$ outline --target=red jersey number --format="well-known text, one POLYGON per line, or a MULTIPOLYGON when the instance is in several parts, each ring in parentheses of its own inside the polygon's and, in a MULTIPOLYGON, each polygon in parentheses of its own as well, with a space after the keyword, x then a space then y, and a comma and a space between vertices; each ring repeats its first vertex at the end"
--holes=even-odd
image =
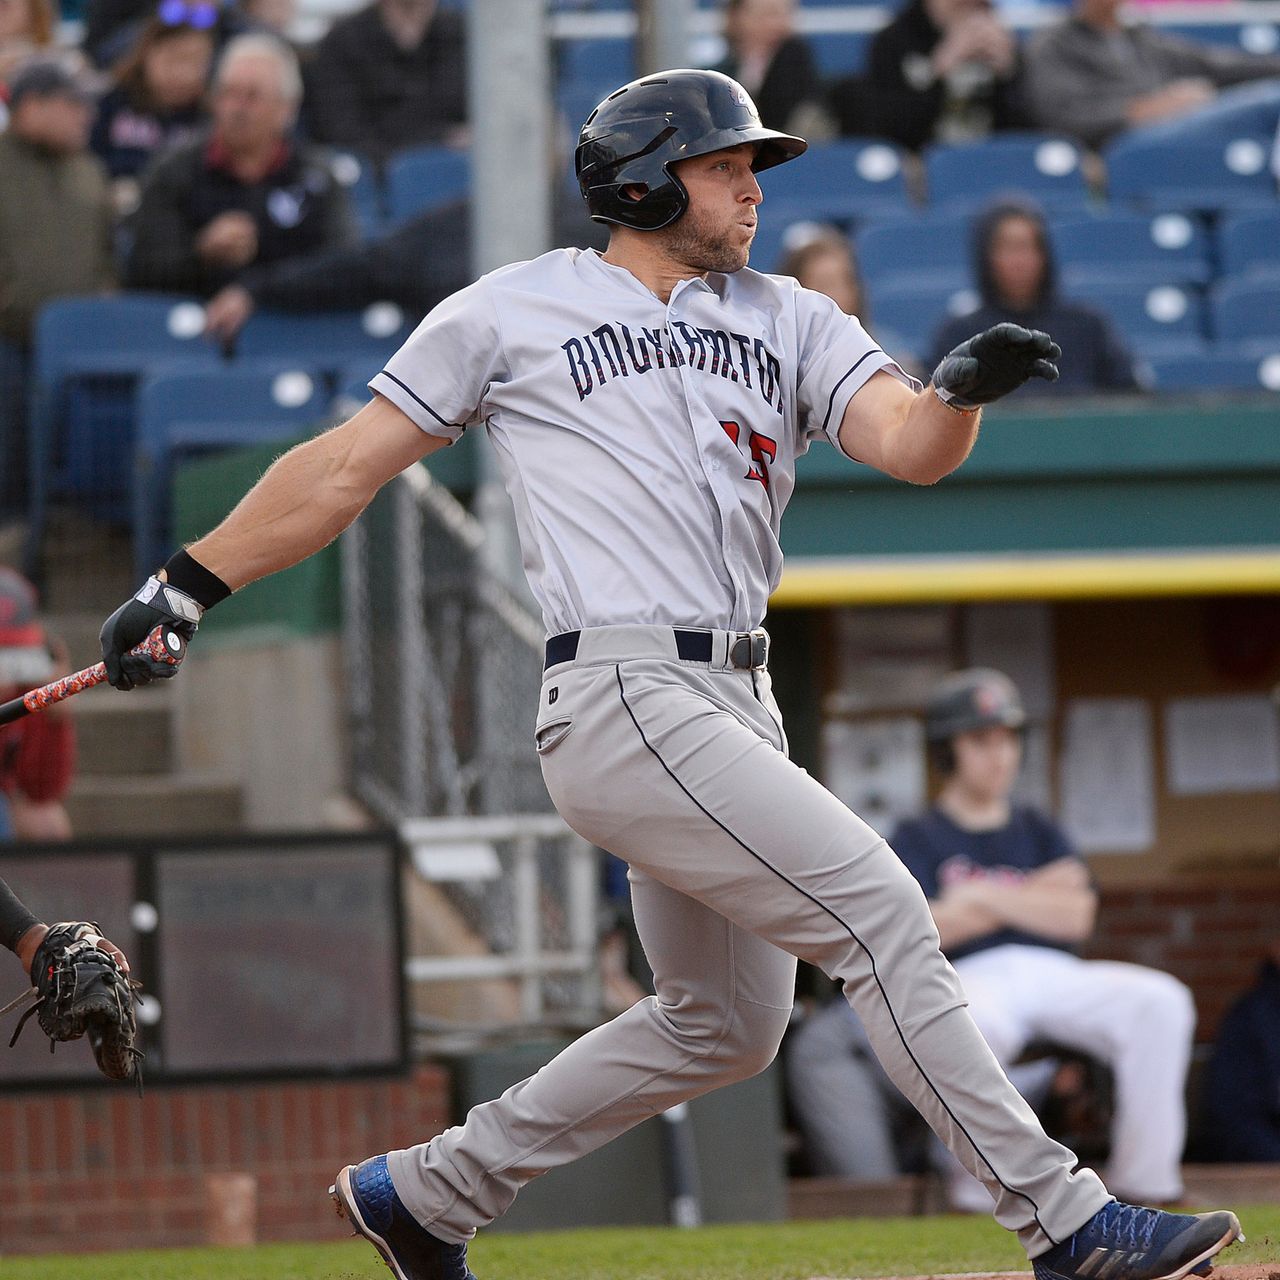
MULTIPOLYGON (((777 445, 773 439, 751 430, 747 438, 747 446, 752 460, 756 465, 750 466, 744 478, 760 482, 768 491, 769 485, 769 476, 768 467, 776 459, 777 445)), ((739 422, 721 420, 721 425, 735 445, 740 447, 741 428, 739 422)))

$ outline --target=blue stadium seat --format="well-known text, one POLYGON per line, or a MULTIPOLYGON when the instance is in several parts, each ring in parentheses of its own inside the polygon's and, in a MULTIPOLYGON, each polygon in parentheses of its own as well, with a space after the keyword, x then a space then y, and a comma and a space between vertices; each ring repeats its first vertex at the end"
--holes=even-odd
POLYGON ((1219 223, 1217 235, 1219 262, 1223 276, 1256 276, 1261 277, 1280 276, 1280 208, 1269 212, 1247 213, 1227 217, 1219 223))
POLYGON ((869 330, 890 355, 921 363, 929 356, 936 330, 943 322, 954 316, 966 314, 979 305, 979 296, 971 289, 952 289, 944 286, 913 285, 883 288, 869 297, 869 330))
POLYGON ((1200 219, 1181 213, 1145 214, 1116 212, 1053 222, 1049 231, 1062 285, 1069 290, 1112 281, 1127 281, 1137 284, 1206 284, 1212 275, 1206 230, 1200 219))
POLYGON ((980 208, 1007 194, 1032 199, 1048 209, 1084 209, 1091 196, 1081 166, 1081 153, 1076 143, 1047 134, 998 134, 988 139, 957 146, 935 145, 926 149, 924 156, 928 201, 932 208, 956 210, 980 208))
POLYGON ((183 455, 288 438, 327 418, 330 398, 323 378, 316 369, 275 362, 248 362, 214 369, 161 372, 144 380, 138 391, 137 439, 133 455, 131 503, 136 577, 140 580, 153 572, 171 551, 170 492, 174 463, 183 455))
POLYGON ((561 40, 555 47, 556 80, 561 86, 574 85, 600 86, 600 96, 635 78, 635 43, 630 37, 602 37, 598 38, 576 38, 561 40))
POLYGON ((1243 207, 1276 205, 1276 183, 1269 170, 1270 140, 1241 136, 1226 142, 1156 142, 1122 138, 1104 151, 1108 191, 1113 202, 1151 209, 1212 211, 1243 207))
POLYGON ((902 153, 892 144, 876 141, 843 140, 812 145, 805 154, 793 162, 760 174, 765 198, 760 217, 787 222, 805 220, 845 222, 864 218, 898 216, 911 211, 904 178, 902 153))
POLYGON ((812 33, 807 39, 820 75, 825 79, 838 79, 865 70, 868 51, 873 33, 854 31, 812 33))
POLYGON ((855 239, 858 266, 873 303, 880 289, 917 284, 933 284, 940 288, 954 290, 972 287, 973 279, 970 244, 972 219, 966 215, 939 215, 913 218, 870 224, 861 229, 855 239))
POLYGON ((303 367, 316 368, 331 375, 355 360, 383 361, 401 345, 412 329, 412 323, 398 306, 386 302, 374 304, 363 311, 343 312, 290 313, 267 311, 258 312, 246 323, 237 340, 236 359, 271 359, 294 362, 303 367))
POLYGON ((366 158, 350 152, 340 152, 333 157, 332 168, 339 182, 346 190, 363 237, 370 238, 383 229, 386 221, 385 188, 374 164, 366 158))
POLYGON ((397 152, 388 164, 386 172, 386 209, 388 222, 395 225, 424 210, 464 198, 470 191, 470 157, 468 152, 442 146, 429 145, 397 152))
POLYGON ((1199 288, 1179 284, 1135 285, 1125 280, 1107 284, 1098 283, 1074 293, 1075 299, 1096 307, 1107 314, 1133 349, 1146 358, 1202 351, 1205 341, 1204 300, 1199 288))
POLYGON ((125 294, 106 297, 63 298, 45 306, 37 317, 34 333, 29 455, 29 535, 24 557, 28 571, 36 574, 49 499, 72 496, 99 518, 119 521, 127 518, 130 462, 133 444, 136 388, 141 377, 154 367, 175 362, 212 366, 222 362, 222 353, 203 339, 204 308, 195 300, 160 294, 125 294))
POLYGON ((1153 388, 1158 391, 1179 392, 1202 390, 1241 391, 1280 391, 1280 341, 1270 355, 1246 356, 1210 349, 1202 354, 1150 359, 1147 363, 1152 375, 1153 388))
POLYGON ((1244 21, 1204 23, 1161 23, 1159 30, 1201 43, 1225 47, 1240 51, 1269 54, 1280 52, 1280 29, 1274 21, 1244 21))
POLYGON ((1280 280, 1272 279, 1255 280, 1247 278, 1223 281, 1213 292, 1211 299, 1211 317, 1214 336, 1219 343, 1229 344, 1241 354, 1252 354, 1280 345, 1280 280))

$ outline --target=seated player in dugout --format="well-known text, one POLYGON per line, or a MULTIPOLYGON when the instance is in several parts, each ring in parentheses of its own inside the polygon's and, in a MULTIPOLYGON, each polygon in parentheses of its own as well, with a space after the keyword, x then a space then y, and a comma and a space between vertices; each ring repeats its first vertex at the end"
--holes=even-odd
POLYGON ((348 421, 280 457, 219 527, 176 554, 103 624, 107 678, 124 690, 169 672, 128 652, 160 622, 191 636, 203 613, 242 585, 295 563, 326 545, 397 473, 484 422, 514 500, 526 570, 549 637, 533 738, 551 799, 573 830, 628 862, 636 924, 654 972, 655 993, 579 1039, 539 1071, 431 1140, 343 1167, 331 1188, 340 1211, 402 1280, 470 1280, 466 1243, 507 1209, 523 1185, 679 1103, 765 1069, 789 1022, 798 955, 841 981, 890 1076, 996 1201, 996 1219, 1020 1238, 1040 1280, 1076 1280, 1105 1267, 1108 1280, 1179 1280, 1240 1236, 1234 1213, 1174 1214, 1123 1203, 1042 1129, 972 1022, 919 887, 884 840, 790 759, 768 672, 769 637, 760 625, 783 568, 778 529, 799 456, 817 440, 901 480, 928 485, 957 468, 974 445, 981 408, 1033 377, 1054 378, 1059 348, 1047 334, 1003 324, 960 343, 923 388, 828 298, 746 268, 762 197, 756 173, 802 156, 804 140, 765 128, 742 85, 716 72, 674 69, 624 85, 587 117, 575 156, 579 184, 592 216, 611 227, 607 251, 560 249, 488 274, 436 307, 372 383, 375 398, 348 421))
MULTIPOLYGON (((1045 1041, 1094 1057, 1110 1067, 1115 1080, 1107 1182, 1121 1195, 1151 1203, 1177 1202, 1184 1193, 1179 1166, 1186 1135, 1185 1090, 1196 1018, 1191 992, 1167 973, 1128 963, 1082 959, 1077 952, 1093 932, 1098 898, 1086 865, 1050 816, 1011 801, 1021 764, 1026 716, 1017 687, 998 670, 973 669, 954 673, 936 686, 926 708, 926 740, 942 784, 935 804, 922 816, 902 823, 890 839, 895 850, 926 892, 944 953, 951 961, 968 996, 970 1014, 1003 1067, 1009 1068, 1032 1042, 1045 1041)), ((957 1162, 950 1161, 949 1192, 953 1208, 990 1212, 991 1196, 957 1162)))

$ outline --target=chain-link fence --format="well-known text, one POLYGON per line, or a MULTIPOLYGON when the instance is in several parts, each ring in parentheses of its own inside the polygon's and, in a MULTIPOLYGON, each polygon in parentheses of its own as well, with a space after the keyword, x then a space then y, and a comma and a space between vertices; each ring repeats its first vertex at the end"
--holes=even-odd
POLYGON ((484 535, 479 523, 419 465, 384 488, 344 539, 345 642, 351 710, 354 789, 361 799, 387 821, 443 815, 533 813, 551 810, 531 737, 541 675, 542 631, 540 624, 487 570, 482 551, 484 535))
POLYGON ((486 567, 482 526, 421 467, 413 467, 383 489, 343 539, 343 586, 354 791, 379 817, 398 826, 412 857, 406 888, 411 1015, 421 1045, 437 1049, 518 1026, 590 1025, 599 1019, 600 987, 596 957, 598 853, 562 824, 543 785, 532 733, 542 668, 542 627, 486 567))

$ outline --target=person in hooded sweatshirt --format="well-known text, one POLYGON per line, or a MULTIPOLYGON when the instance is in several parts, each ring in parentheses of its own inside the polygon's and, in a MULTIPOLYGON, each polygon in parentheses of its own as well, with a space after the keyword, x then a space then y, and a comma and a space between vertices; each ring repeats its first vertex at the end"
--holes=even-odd
POLYGON ((1006 321, 1052 333, 1062 349, 1059 381, 1020 388, 1015 396, 1046 394, 1057 396, 1102 391, 1138 389, 1133 358, 1107 319, 1090 307, 1062 299, 1057 293, 1054 266, 1044 218, 1034 206, 1006 201, 993 207, 976 220, 973 241, 974 264, 982 301, 974 311, 945 320, 933 337, 932 353, 925 366, 931 368, 970 333, 1006 321))

